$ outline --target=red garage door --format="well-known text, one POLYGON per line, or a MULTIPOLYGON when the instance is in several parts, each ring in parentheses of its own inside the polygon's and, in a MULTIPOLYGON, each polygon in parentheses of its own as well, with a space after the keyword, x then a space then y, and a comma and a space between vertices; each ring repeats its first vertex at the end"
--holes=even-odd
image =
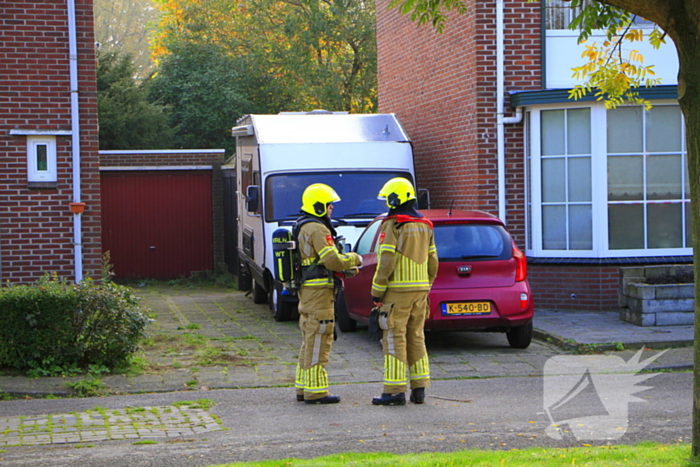
POLYGON ((212 180, 210 171, 172 171, 102 171, 101 176, 102 216, 102 243, 104 251, 110 251, 112 264, 117 278, 156 278, 161 279, 188 276, 194 271, 213 270, 212 180))

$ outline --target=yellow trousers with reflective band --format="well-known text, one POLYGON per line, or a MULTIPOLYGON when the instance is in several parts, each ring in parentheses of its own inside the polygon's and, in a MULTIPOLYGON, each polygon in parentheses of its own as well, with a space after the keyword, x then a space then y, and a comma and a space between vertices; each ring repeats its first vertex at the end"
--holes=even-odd
POLYGON ((382 342, 384 354, 384 380, 383 393, 394 394, 406 392, 409 384, 411 389, 430 387, 429 365, 424 336, 424 322, 428 315, 427 291, 409 292, 395 292, 390 289, 384 297, 384 306, 382 310, 391 308, 386 321, 380 323, 384 329, 382 342))
POLYGON ((333 288, 311 287, 303 286, 299 292, 299 324, 302 335, 302 340, 296 372, 295 384, 297 395, 304 395, 304 400, 312 400, 324 397, 330 394, 328 390, 328 379, 325 367, 329 360, 333 340, 334 320, 334 292, 333 288))

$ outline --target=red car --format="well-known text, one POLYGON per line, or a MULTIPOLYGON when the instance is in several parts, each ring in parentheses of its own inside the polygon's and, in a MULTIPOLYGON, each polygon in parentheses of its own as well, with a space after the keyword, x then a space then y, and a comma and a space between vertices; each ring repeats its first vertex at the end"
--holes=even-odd
MULTIPOLYGON (((526 257, 516 246, 501 220, 490 214, 480 211, 423 210, 422 214, 434 224, 435 239, 439 260, 439 272, 429 295, 430 315, 425 324, 427 330, 491 331, 505 332, 511 348, 526 349, 532 341, 534 305, 527 277, 526 257)), ((376 248, 379 228, 384 215, 374 219, 366 228, 353 249, 363 257, 362 273, 345 280, 345 290, 339 294, 336 306, 336 319, 342 332, 354 332, 358 321, 367 323, 372 306, 371 285, 377 262, 376 248)))

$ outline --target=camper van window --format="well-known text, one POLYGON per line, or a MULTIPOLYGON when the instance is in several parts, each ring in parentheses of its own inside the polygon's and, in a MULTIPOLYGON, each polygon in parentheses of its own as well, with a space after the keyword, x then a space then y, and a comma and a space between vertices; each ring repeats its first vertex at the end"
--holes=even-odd
POLYGON ((342 200, 334 206, 333 218, 337 219, 344 218, 370 219, 379 214, 386 212, 387 208, 385 202, 377 199, 377 194, 385 182, 392 178, 401 176, 412 180, 412 176, 405 172, 388 172, 346 171, 344 172, 312 172, 289 174, 269 175, 265 181, 265 218, 266 222, 280 221, 292 219, 300 215, 301 199, 304 188, 314 183, 323 183, 329 185, 337 192, 342 200))

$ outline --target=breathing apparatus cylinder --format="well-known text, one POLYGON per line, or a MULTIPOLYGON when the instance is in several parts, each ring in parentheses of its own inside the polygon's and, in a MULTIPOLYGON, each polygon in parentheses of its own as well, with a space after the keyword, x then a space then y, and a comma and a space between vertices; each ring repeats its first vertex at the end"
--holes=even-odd
POLYGON ((291 282, 294 278, 295 272, 293 254, 294 246, 293 236, 290 230, 283 228, 277 228, 272 235, 272 242, 274 258, 274 269, 275 279, 283 283, 291 282))

